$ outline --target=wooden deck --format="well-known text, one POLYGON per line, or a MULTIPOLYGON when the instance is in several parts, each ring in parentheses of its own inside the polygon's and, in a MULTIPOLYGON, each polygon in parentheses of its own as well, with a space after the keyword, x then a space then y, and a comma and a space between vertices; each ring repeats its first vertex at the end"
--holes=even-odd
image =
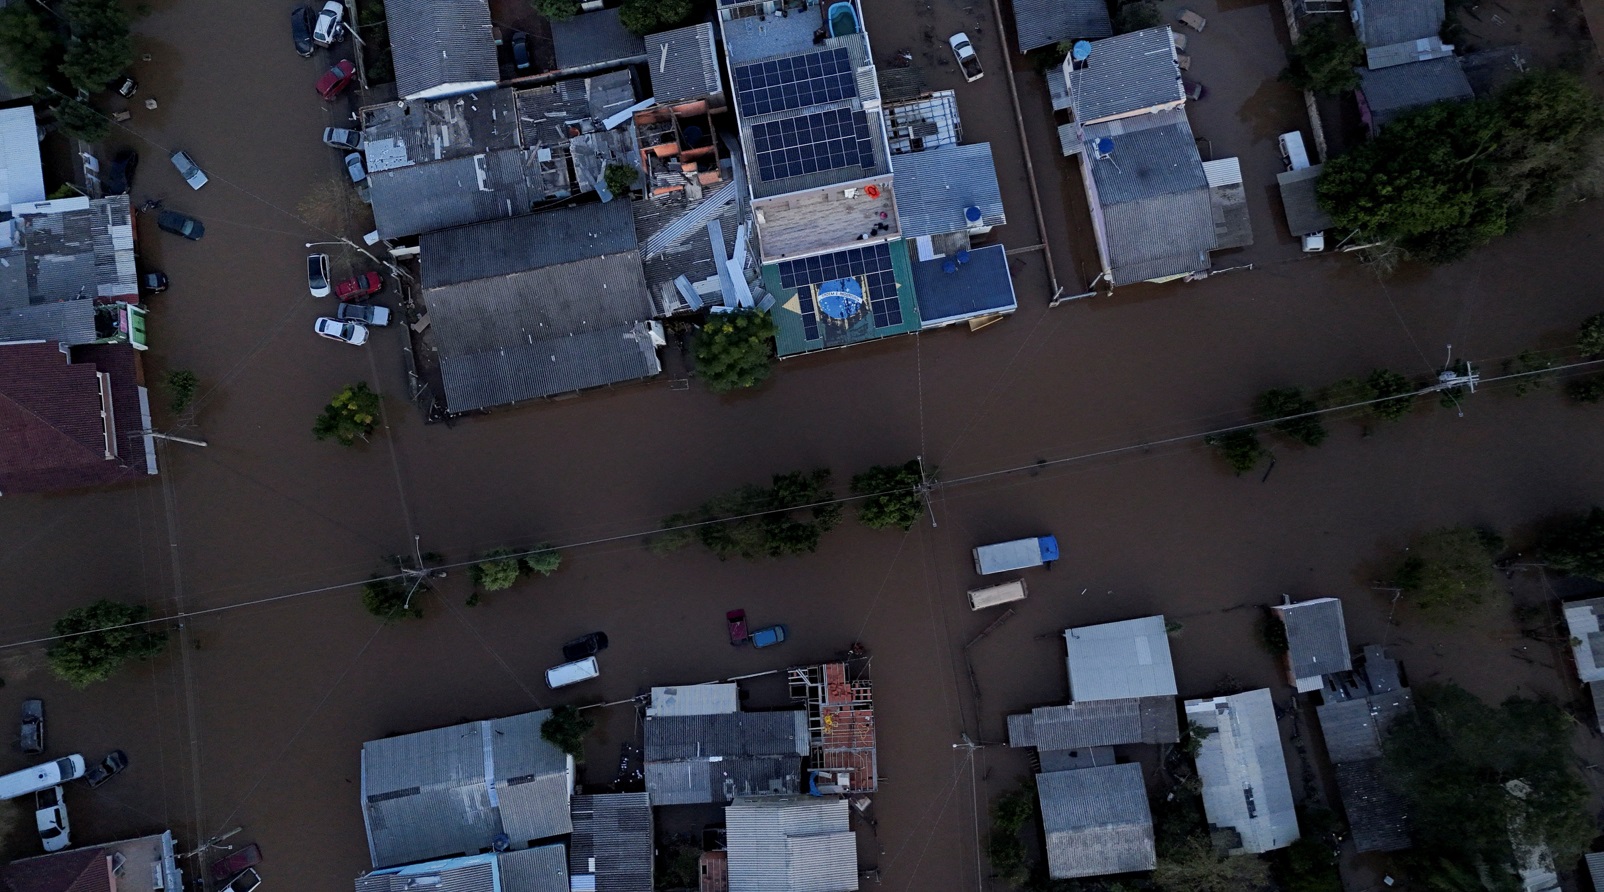
POLYGON ((896 236, 899 232, 895 202, 890 189, 879 189, 879 197, 870 197, 864 185, 827 187, 810 192, 754 201, 753 206, 764 260, 770 262, 852 246, 856 242, 866 240, 877 241, 896 236), (876 224, 885 224, 878 232, 874 232, 876 224))

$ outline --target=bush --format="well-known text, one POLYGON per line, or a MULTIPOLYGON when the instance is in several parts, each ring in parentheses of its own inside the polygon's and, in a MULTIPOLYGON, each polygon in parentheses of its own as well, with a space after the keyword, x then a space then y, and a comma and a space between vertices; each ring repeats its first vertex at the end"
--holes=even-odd
POLYGON ((920 488, 923 482, 918 461, 912 460, 900 466, 875 466, 851 479, 851 490, 855 495, 868 496, 860 504, 858 515, 861 522, 872 529, 899 528, 908 531, 924 512, 924 503, 920 488))
POLYGON ((620 23, 633 34, 641 36, 670 29, 682 24, 690 15, 693 9, 692 0, 624 0, 620 10, 620 23))
POLYGON ((606 189, 616 197, 627 197, 640 178, 640 173, 637 168, 629 164, 609 163, 605 169, 603 178, 606 189))
POLYGON ((987 851, 993 874, 1006 882, 1015 883, 1023 881, 1029 875, 1029 866, 1020 833, 1026 823, 1035 816, 1036 796, 1034 786, 1027 780, 1017 789, 1001 796, 992 806, 992 822, 988 838, 987 851))
POLYGON ((1344 892, 1337 864, 1330 842, 1312 835, 1304 835, 1289 846, 1276 852, 1273 861, 1273 872, 1283 892, 1344 892))
POLYGON ((56 118, 62 132, 71 137, 90 143, 98 142, 104 139, 111 129, 107 118, 94 108, 71 97, 62 96, 58 98, 54 108, 56 118))
POLYGON ((1117 34, 1124 34, 1156 27, 1164 22, 1156 5, 1148 0, 1131 0, 1120 5, 1114 18, 1114 26, 1117 34))
POLYGON ((1365 380, 1365 384, 1373 395, 1368 398, 1382 400, 1369 406, 1370 413, 1383 420, 1394 421, 1405 417, 1413 407, 1415 385, 1403 375, 1386 369, 1375 369, 1365 380))
POLYGON ((720 394, 761 384, 771 373, 774 354, 773 341, 776 331, 773 320, 767 312, 755 310, 741 310, 736 312, 711 315, 695 338, 693 351, 696 368, 709 389, 720 394))
POLYGON ((1302 388, 1293 387, 1265 391, 1255 400, 1255 410, 1265 421, 1275 421, 1274 428, 1305 446, 1318 447, 1329 434, 1317 415, 1310 414, 1319 411, 1319 405, 1303 394, 1302 388))
POLYGON ((1470 527, 1451 527, 1428 532, 1417 539, 1395 575, 1396 585, 1422 610, 1447 615, 1481 604, 1500 591, 1493 563, 1499 544, 1496 537, 1470 527))
POLYGON ((1596 506, 1584 514, 1562 519, 1544 537, 1538 549, 1550 566, 1569 574, 1604 580, 1604 509, 1596 506))
POLYGON ((1513 389, 1516 396, 1522 396, 1531 391, 1546 387, 1547 380, 1555 374, 1552 370, 1559 360, 1556 355, 1541 350, 1527 349, 1513 359, 1504 363, 1504 374, 1520 374, 1513 389))
POLYGON ((831 472, 823 468, 810 471, 773 475, 770 487, 746 485, 708 501, 691 513, 671 516, 663 521, 666 527, 700 524, 689 530, 661 534, 662 541, 651 546, 656 553, 667 553, 682 546, 688 532, 722 560, 737 556, 749 559, 798 555, 815 551, 823 534, 837 526, 843 512, 830 488, 831 472))
POLYGON ((1272 656, 1280 657, 1289 651, 1289 640, 1285 624, 1274 611, 1265 609, 1257 624, 1258 638, 1260 642, 1272 656))
POLYGON ((412 584, 402 579, 374 577, 364 585, 362 592, 362 602, 365 609, 371 614, 387 623, 410 617, 418 619, 423 618, 423 611, 417 603, 417 592, 413 590, 412 584))
POLYGON ((1359 76, 1354 69, 1365 66, 1366 56, 1364 47, 1345 26, 1328 19, 1309 24, 1287 52, 1288 65, 1279 76, 1281 80, 1299 89, 1330 95, 1351 91, 1359 85, 1359 76))
POLYGON ((1566 385, 1565 392, 1570 399, 1579 403, 1597 403, 1604 400, 1604 377, 1594 377, 1577 379, 1570 382, 1566 385))
POLYGON ((543 722, 541 729, 541 737, 579 761, 583 761, 583 750, 584 738, 594 727, 594 721, 581 715, 575 707, 565 704, 554 709, 551 716, 543 722))
POLYGON ((512 556, 516 553, 510 549, 496 549, 484 554, 478 563, 474 564, 470 571, 470 576, 475 586, 487 591, 498 591, 508 589, 517 581, 520 571, 520 560, 512 556))
POLYGON ((332 437, 345 446, 351 446, 358 438, 365 442, 376 426, 381 405, 379 395, 370 390, 366 382, 358 382, 343 389, 334 396, 314 423, 313 434, 320 441, 332 437))
POLYGON ((1604 352, 1604 312, 1592 316, 1585 320, 1579 329, 1577 339, 1577 347, 1582 354, 1589 356, 1595 356, 1604 352))
POLYGON ((169 398, 170 409, 175 413, 182 413, 192 402, 198 390, 199 379, 193 372, 186 370, 170 370, 166 377, 166 388, 169 398))
POLYGON ((1268 453, 1261 444, 1256 431, 1250 428, 1243 428, 1222 434, 1205 438, 1205 444, 1217 449, 1237 476, 1253 469, 1268 453))
POLYGON ((552 21, 563 21, 571 18, 581 12, 581 0, 531 0, 531 4, 539 14, 552 21))
POLYGON ((542 543, 531 549, 532 553, 525 556, 522 560, 522 565, 525 572, 538 574, 542 576, 549 576, 559 568, 562 558, 561 553, 548 543, 542 543))
POLYGON ((165 646, 166 634, 154 631, 144 622, 150 617, 147 607, 102 599, 87 606, 71 610, 53 625, 54 635, 64 636, 49 648, 48 661, 55 675, 78 689, 108 679, 127 662, 133 660, 148 660, 161 653, 165 646))

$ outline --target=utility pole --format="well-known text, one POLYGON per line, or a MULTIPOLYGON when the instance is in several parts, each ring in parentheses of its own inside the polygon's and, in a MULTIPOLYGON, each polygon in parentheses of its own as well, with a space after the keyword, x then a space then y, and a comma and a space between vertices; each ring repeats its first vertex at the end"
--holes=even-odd
POLYGON ((917 490, 926 506, 929 515, 932 528, 939 527, 934 513, 932 501, 930 497, 935 484, 928 476, 922 460, 922 455, 916 457, 920 472, 920 483, 917 490))
POLYGON ((426 580, 430 578, 444 578, 448 575, 444 569, 431 570, 426 567, 420 549, 420 536, 414 534, 414 550, 415 568, 409 568, 403 565, 399 569, 404 578, 413 580, 403 605, 403 611, 409 608, 411 599, 418 589, 426 585, 426 580))
POLYGON ((205 447, 209 445, 206 441, 188 438, 166 433, 159 432, 152 430, 146 430, 139 432, 144 436, 200 447, 205 447))
POLYGON ((223 833, 210 837, 204 841, 195 849, 177 856, 181 858, 193 858, 213 848, 227 850, 233 850, 233 845, 222 845, 223 841, 241 832, 243 828, 236 825, 236 827, 223 833))

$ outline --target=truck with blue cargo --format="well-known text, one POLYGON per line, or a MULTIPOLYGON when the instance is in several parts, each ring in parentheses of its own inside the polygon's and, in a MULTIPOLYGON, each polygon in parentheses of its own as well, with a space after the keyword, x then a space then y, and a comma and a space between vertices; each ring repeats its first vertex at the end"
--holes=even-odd
POLYGON ((983 575, 1020 570, 1049 564, 1059 557, 1059 548, 1056 538, 1052 536, 1040 536, 981 546, 972 549, 977 574, 983 575))

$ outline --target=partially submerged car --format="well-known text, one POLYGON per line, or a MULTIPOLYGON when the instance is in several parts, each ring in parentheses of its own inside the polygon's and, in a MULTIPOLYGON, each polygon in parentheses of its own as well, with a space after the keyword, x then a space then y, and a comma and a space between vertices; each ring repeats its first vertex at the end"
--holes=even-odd
POLYGON ((776 624, 756 630, 751 633, 750 640, 755 648, 764 648, 776 645, 786 641, 788 629, 784 624, 776 624))
POLYGON ((204 225, 197 219, 184 214, 173 211, 163 210, 158 217, 158 226, 161 230, 184 237, 189 240, 199 241, 204 235, 205 231, 204 225))
POLYGON ((262 853, 259 845, 252 843, 211 864, 210 869, 213 878, 218 884, 262 862, 262 853))
POLYGON ((746 615, 743 608, 726 612, 726 621, 731 646, 741 646, 749 640, 747 629, 746 615))
POLYGON ((367 342, 369 333, 368 328, 361 323, 350 321, 344 321, 330 317, 320 317, 315 321, 314 331, 321 336, 355 346, 362 346, 367 342))
POLYGON ((139 154, 131 148, 123 148, 116 153, 105 183, 107 194, 127 194, 131 189, 139 160, 139 154))
POLYGON ((36 827, 39 833, 43 847, 46 852, 57 852, 70 846, 70 821, 62 797, 62 787, 58 785, 35 792, 36 818, 36 827))
POLYGON ((330 283, 329 258, 327 254, 315 253, 307 256, 307 277, 310 294, 314 297, 329 296, 331 288, 330 283))
POLYGON ((341 94, 351 82, 355 75, 355 65, 349 60, 340 60, 323 74, 316 84, 316 89, 319 95, 326 101, 331 101, 341 94))
POLYGON ((217 892, 252 892, 260 886, 262 881, 257 871, 253 868, 248 868, 235 876, 225 885, 218 888, 217 892))
POLYGON ((606 633, 598 631, 574 639, 564 644, 562 649, 565 661, 572 662, 581 660, 595 655, 608 647, 608 638, 606 633))
POLYGON ((164 292, 169 286, 169 280, 164 272, 157 270, 149 270, 140 275, 140 289, 147 294, 158 294, 164 292))
POLYGON ((345 10, 344 4, 338 0, 327 0, 318 14, 312 33, 312 41, 320 46, 328 47, 340 40, 343 35, 343 17, 345 10))
POLYGON ((334 148, 352 151, 360 149, 362 137, 361 131, 343 128, 329 127, 323 131, 322 141, 325 145, 334 148))
POLYGON ((949 37, 949 43, 967 83, 979 80, 984 74, 977 54, 965 32, 960 32, 949 37))
POLYGON ((43 752, 46 743, 43 702, 39 699, 26 699, 22 705, 19 745, 23 754, 34 755, 43 752))
POLYGON ((338 283, 334 287, 334 294, 343 302, 358 301, 378 292, 382 287, 382 280, 377 272, 368 271, 338 283))
POLYGON ((372 327, 383 327, 389 325, 391 313, 388 308, 380 306, 356 303, 342 303, 337 307, 336 318, 341 320, 359 322, 372 327))
POLYGON ((358 152, 351 152, 345 156, 344 161, 347 172, 353 184, 359 184, 367 179, 367 175, 362 154, 358 152))
POLYGON ((195 190, 200 190, 209 180, 204 172, 186 152, 180 150, 172 153, 170 159, 186 182, 195 190))
POLYGON ((99 763, 90 767, 86 772, 85 778, 91 788, 99 787, 127 768, 128 762, 127 754, 121 750, 115 750, 110 753, 99 763))
POLYGON ((292 40, 296 53, 303 57, 311 57, 313 53, 312 27, 312 16, 310 8, 303 5, 292 10, 290 17, 292 33, 292 40))

